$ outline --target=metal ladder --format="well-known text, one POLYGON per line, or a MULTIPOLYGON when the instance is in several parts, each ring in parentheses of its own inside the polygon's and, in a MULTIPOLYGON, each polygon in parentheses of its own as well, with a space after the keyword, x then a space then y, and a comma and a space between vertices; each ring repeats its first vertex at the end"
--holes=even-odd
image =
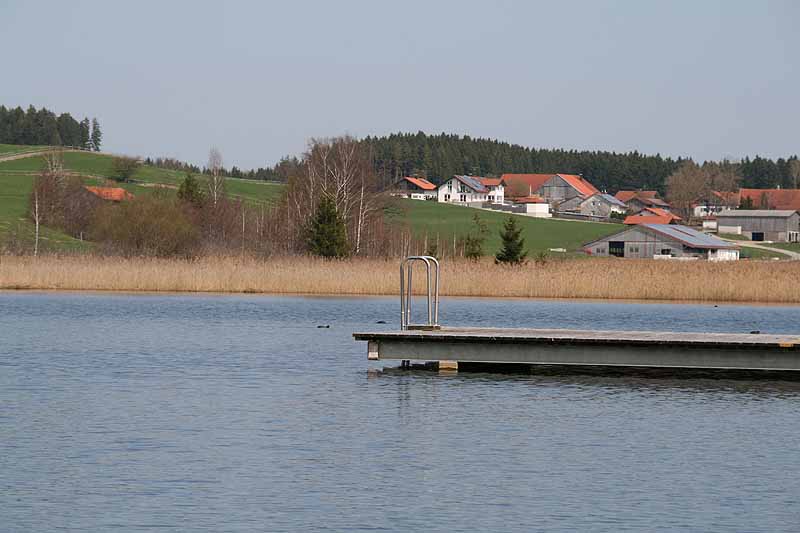
POLYGON ((438 329, 439 290, 440 278, 440 266, 438 260, 431 256, 409 256, 401 262, 400 269, 401 329, 401 330, 416 329, 438 329), (423 262, 426 268, 427 282, 427 324, 411 324, 411 313, 413 278, 413 262, 423 262))

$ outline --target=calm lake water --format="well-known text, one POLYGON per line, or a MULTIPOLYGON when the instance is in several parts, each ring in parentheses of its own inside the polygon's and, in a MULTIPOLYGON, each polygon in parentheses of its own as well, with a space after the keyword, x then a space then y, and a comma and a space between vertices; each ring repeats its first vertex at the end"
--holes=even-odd
MULTIPOLYGON (((385 365, 367 362, 365 345, 351 340, 353 330, 394 329, 399 315, 397 299, 298 298, 200 295, 194 296, 0 293, 0 531, 511 531, 798 531, 800 527, 800 382, 620 376, 458 374, 447 376, 424 372, 378 371, 385 365)), ((800 308, 444 299, 440 318, 447 325, 473 325, 800 333, 800 308)))

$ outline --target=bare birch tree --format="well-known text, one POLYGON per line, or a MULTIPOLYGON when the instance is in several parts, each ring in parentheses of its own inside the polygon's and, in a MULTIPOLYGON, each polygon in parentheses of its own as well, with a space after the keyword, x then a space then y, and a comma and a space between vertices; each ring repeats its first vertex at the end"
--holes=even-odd
POLYGON ((221 152, 215 147, 212 147, 209 152, 207 168, 210 176, 208 182, 209 192, 209 196, 214 207, 216 207, 220 198, 224 193, 225 187, 225 178, 222 173, 223 165, 223 160, 221 152))
POLYGON ((34 253, 34 257, 38 256, 39 245, 40 235, 40 230, 41 214, 39 196, 39 188, 35 186, 33 194, 33 206, 32 213, 35 225, 35 234, 34 253))
POLYGON ((354 254, 361 254, 364 250, 364 242, 367 235, 374 236, 382 223, 383 196, 379 192, 378 179, 365 147, 355 139, 347 136, 330 139, 313 139, 304 157, 300 174, 289 179, 285 201, 289 247, 297 247, 302 230, 307 226, 323 197, 331 199, 346 225, 348 240, 354 254))

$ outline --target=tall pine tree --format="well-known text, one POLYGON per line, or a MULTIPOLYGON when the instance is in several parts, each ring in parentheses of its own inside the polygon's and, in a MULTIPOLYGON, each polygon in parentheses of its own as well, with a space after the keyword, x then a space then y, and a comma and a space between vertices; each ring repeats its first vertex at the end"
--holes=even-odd
POLYGON ((347 240, 346 227, 344 221, 338 212, 334 203, 329 197, 323 196, 308 231, 308 249, 313 254, 328 258, 339 258, 349 255, 349 246, 347 240))
POLYGON ((95 151, 100 151, 102 143, 102 133, 100 128, 99 121, 95 118, 92 119, 91 136, 91 148, 95 151))
POLYGON ((524 240, 521 236, 522 228, 517 227, 515 216, 511 215, 504 224, 504 227, 500 234, 502 241, 502 247, 495 257, 495 263, 515 264, 514 265, 523 263, 528 254, 524 249, 524 240))
POLYGON ((90 149, 91 138, 90 131, 90 122, 88 118, 84 118, 79 125, 79 142, 78 147, 86 149, 90 149))

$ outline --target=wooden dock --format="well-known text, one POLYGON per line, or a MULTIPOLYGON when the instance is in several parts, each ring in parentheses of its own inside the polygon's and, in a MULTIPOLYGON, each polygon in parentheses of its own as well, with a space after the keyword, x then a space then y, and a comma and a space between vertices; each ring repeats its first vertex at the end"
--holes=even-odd
POLYGON ((354 339, 368 342, 368 358, 374 360, 434 361, 440 363, 440 368, 458 369, 458 363, 506 363, 540 365, 575 365, 707 369, 795 371, 800 371, 800 335, 619 331, 592 331, 549 329, 512 329, 452 327, 416 329, 412 328, 400 331, 354 333, 354 339))

